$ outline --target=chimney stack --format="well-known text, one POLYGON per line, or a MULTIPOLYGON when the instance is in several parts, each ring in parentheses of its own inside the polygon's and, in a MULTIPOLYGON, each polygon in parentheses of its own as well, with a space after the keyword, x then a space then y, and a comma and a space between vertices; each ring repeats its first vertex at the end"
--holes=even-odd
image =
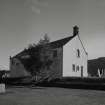
POLYGON ((79 27, 78 26, 74 26, 73 29, 73 36, 75 36, 79 34, 79 27))

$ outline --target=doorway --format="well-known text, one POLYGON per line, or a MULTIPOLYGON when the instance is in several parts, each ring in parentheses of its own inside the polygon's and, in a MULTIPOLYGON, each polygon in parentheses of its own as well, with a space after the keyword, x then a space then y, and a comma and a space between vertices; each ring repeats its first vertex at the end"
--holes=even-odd
POLYGON ((81 66, 81 77, 83 77, 83 66, 81 66))

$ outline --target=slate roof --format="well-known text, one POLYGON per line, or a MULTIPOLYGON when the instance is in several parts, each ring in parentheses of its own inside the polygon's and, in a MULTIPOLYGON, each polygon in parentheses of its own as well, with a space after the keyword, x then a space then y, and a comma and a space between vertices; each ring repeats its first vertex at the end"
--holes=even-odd
MULTIPOLYGON (((29 53, 28 53, 29 51, 26 49, 17 54, 17 55, 14 56, 12 58, 18 58, 22 63, 26 69, 29 69, 35 63, 35 60, 33 60, 33 58, 29 57, 27 55, 29 55, 29 53), (24 56, 27 56, 27 58, 24 58, 24 56), (34 62, 33 61, 34 61, 34 62), (30 63, 31 62, 31 63, 30 63)), ((53 49, 58 48, 64 46, 68 41, 70 41, 71 39, 74 38, 75 36, 66 37, 67 37, 59 40, 56 40, 56 41, 51 42, 47 44, 53 49)), ((35 52, 37 49, 36 48, 32 50, 35 52)), ((41 46, 40 46, 41 47, 41 46)))
POLYGON ((68 37, 55 41, 49 43, 49 45, 53 48, 58 48, 63 46, 69 41, 76 36, 71 36, 69 37, 68 37))
POLYGON ((27 70, 33 65, 35 64, 36 59, 30 56, 29 51, 26 49, 22 51, 18 54, 11 58, 18 58, 27 70))
MULTIPOLYGON (((58 48, 63 46, 69 41, 76 36, 71 36, 69 37, 68 37, 58 40, 48 43, 49 46, 54 49, 54 48, 58 48)), ((25 49, 16 55, 11 58, 20 57, 24 55, 27 55, 28 54, 28 50, 26 49, 25 49)), ((33 49, 36 50, 36 49, 37 48, 33 49)))

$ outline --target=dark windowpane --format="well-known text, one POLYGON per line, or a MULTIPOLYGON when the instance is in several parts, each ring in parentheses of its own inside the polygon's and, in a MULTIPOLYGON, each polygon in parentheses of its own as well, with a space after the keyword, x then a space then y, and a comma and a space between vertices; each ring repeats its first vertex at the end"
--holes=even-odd
POLYGON ((81 66, 81 70, 83 70, 83 66, 81 66))
POLYGON ((75 71, 75 65, 73 63, 72 68, 72 70, 75 71))
POLYGON ((77 49, 77 57, 80 57, 80 51, 81 50, 77 49))

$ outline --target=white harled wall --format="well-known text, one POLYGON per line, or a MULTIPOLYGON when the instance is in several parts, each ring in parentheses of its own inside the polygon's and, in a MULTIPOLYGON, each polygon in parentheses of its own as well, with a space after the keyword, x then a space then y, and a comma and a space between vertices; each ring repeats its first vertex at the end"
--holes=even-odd
POLYGON ((63 51, 63 77, 67 77, 65 76, 69 77, 70 76, 73 77, 71 76, 76 77, 81 77, 81 66, 83 66, 83 77, 87 77, 88 76, 87 71, 87 56, 84 50, 78 37, 78 35, 76 36, 65 45, 64 44, 63 51), (79 65, 79 71, 75 71, 75 73, 72 68, 73 68, 72 65, 73 64, 75 64, 75 70, 77 65, 78 67, 79 65), (80 56, 78 59, 77 54, 77 49, 81 50, 80 51, 80 56))

